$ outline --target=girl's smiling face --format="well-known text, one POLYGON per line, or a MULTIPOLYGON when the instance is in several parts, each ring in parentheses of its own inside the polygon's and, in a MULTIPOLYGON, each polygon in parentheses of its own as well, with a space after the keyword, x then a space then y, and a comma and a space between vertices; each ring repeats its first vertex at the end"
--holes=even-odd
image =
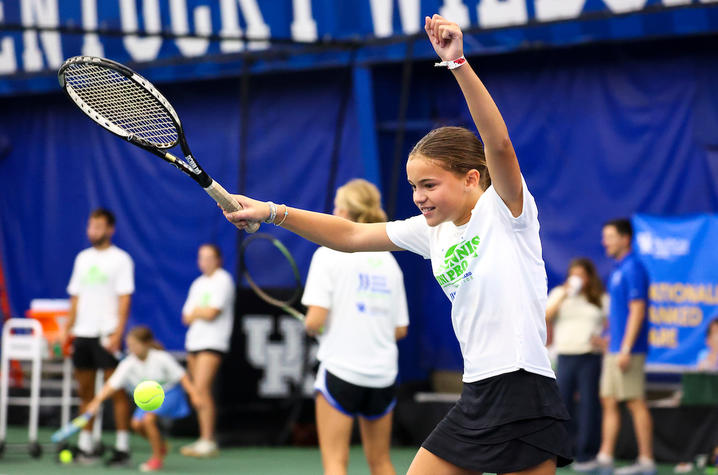
POLYGON ((409 157, 406 167, 408 180, 413 190, 413 200, 425 218, 429 226, 435 226, 443 222, 451 221, 458 226, 466 223, 470 218, 472 209, 481 193, 478 183, 478 173, 475 169, 470 171, 463 177, 442 167, 432 160, 420 154, 415 154, 409 157))

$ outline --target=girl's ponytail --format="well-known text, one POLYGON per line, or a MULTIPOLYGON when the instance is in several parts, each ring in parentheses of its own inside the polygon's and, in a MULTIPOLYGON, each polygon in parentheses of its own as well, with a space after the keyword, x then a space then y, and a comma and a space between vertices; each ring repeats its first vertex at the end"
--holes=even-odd
POLYGON ((337 205, 347 211, 351 220, 360 223, 369 223, 384 222, 388 219, 381 205, 381 195, 376 186, 364 179, 354 179, 337 189, 336 200, 337 205))

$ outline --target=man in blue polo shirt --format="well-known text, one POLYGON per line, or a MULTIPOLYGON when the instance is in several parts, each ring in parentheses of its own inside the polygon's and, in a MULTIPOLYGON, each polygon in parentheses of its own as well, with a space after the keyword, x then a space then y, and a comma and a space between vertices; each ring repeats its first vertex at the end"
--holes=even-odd
POLYGON ((633 464, 616 470, 616 475, 628 475, 632 474, 651 475, 657 473, 652 450, 652 419, 645 401, 645 360, 648 347, 648 324, 645 320, 648 284, 647 272, 637 256, 632 251, 633 228, 629 219, 618 219, 606 223, 603 228, 602 243, 608 256, 616 260, 616 265, 609 278, 608 289, 610 295, 608 348, 604 358, 600 384, 600 393, 603 409, 602 442, 597 459, 602 473, 612 472, 614 450, 620 427, 619 403, 625 401, 632 417, 639 450, 638 460, 633 464))

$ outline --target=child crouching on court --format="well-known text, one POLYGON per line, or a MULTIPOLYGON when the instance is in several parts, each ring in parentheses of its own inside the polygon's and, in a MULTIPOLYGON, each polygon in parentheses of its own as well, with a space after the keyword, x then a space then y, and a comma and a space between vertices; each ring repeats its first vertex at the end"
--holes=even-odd
POLYGON ((144 326, 135 326, 127 335, 126 344, 130 354, 122 360, 99 394, 88 404, 87 411, 96 414, 102 402, 119 389, 124 389, 130 392, 141 382, 147 380, 156 381, 162 385, 165 393, 164 403, 157 410, 150 412, 137 408, 132 417, 131 426, 133 430, 149 440, 152 450, 152 456, 138 468, 144 472, 156 471, 162 468, 164 458, 167 453, 167 446, 157 425, 158 418, 175 419, 186 417, 191 412, 185 396, 186 392, 195 408, 201 405, 200 399, 184 368, 167 352, 155 340, 151 330, 144 326))

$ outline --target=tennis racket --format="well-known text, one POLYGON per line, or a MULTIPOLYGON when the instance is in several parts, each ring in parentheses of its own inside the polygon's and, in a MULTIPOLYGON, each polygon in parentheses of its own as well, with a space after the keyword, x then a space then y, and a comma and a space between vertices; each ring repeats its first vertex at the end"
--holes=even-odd
POLYGON ((57 431, 51 435, 51 442, 58 443, 67 439, 85 427, 92 417, 92 413, 87 412, 75 418, 57 431))
POLYGON ((280 308, 290 315, 303 322, 306 316, 291 306, 300 298, 302 291, 302 285, 301 276, 297 267, 296 263, 291 254, 284 244, 272 235, 264 233, 259 233, 248 237, 243 240, 240 250, 242 262, 245 262, 243 276, 257 296, 266 302, 280 308), (283 299, 270 295, 268 290, 262 289, 250 272, 250 266, 246 265, 248 253, 260 254, 261 251, 265 251, 267 243, 271 244, 275 249, 279 251, 286 261, 286 267, 290 270, 293 281, 293 289, 288 298, 283 299), (260 245, 263 242, 265 246, 260 245))
MULTIPOLYGON (((152 153, 173 165, 196 181, 225 211, 236 211, 242 208, 229 193, 203 170, 191 152, 178 116, 168 100, 147 80, 126 66, 104 58, 85 56, 76 56, 66 60, 57 73, 61 86, 74 103, 88 116, 107 130, 152 153), (166 151, 179 143, 184 160, 166 151)), ((252 233, 258 229, 260 223, 252 223, 247 229, 252 233)))

